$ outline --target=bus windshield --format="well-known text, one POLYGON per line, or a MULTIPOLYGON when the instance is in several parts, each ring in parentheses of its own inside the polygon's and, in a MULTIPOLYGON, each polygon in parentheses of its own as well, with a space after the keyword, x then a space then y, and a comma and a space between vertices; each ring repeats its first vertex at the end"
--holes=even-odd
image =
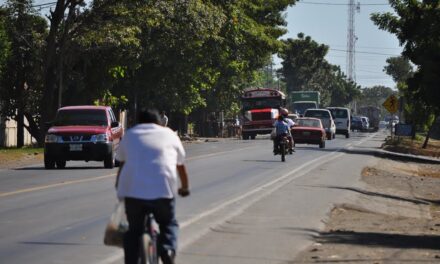
POLYGON ((282 102, 281 98, 276 98, 270 97, 272 98, 250 98, 242 99, 242 104, 243 110, 259 109, 266 108, 278 108, 282 106, 282 102))
POLYGON ((298 113, 299 114, 304 114, 305 110, 312 108, 314 109, 317 108, 316 103, 312 102, 300 102, 296 103, 293 103, 293 111, 298 113))

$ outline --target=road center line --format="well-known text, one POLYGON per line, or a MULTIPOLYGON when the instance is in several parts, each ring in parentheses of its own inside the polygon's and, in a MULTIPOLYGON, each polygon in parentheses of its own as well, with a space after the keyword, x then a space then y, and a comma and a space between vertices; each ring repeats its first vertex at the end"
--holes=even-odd
POLYGON ((67 181, 63 182, 46 185, 42 186, 38 186, 30 188, 23 189, 9 192, 0 193, 0 197, 5 197, 13 195, 25 193, 42 190, 57 187, 74 184, 87 182, 96 181, 112 177, 115 177, 116 175, 117 174, 113 173, 112 174, 101 176, 91 178, 76 180, 67 181))
MULTIPOLYGON (((33 187, 24 189, 20 189, 15 191, 7 192, 0 193, 0 198, 14 195, 37 191, 68 185, 81 183, 101 180, 116 176, 116 173, 112 173, 107 175, 84 179, 67 181, 51 184, 40 186, 33 187)), ((191 157, 187 158, 186 160, 188 161, 200 159, 230 153, 249 149, 257 147, 258 146, 249 146, 251 147, 247 147, 228 151, 225 151, 208 154, 191 157)))

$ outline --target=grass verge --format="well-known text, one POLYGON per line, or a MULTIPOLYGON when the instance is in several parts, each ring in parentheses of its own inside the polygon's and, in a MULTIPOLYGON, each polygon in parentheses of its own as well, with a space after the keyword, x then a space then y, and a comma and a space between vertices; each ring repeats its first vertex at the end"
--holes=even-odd
POLYGON ((425 138, 421 135, 417 135, 414 140, 408 137, 394 137, 392 140, 389 136, 386 140, 383 146, 384 150, 408 154, 428 156, 440 158, 440 140, 429 139, 428 145, 424 150, 422 147, 425 138))
POLYGON ((44 152, 44 148, 25 147, 23 148, 0 148, 0 165, 3 164, 15 163, 15 162, 23 160, 36 159, 42 156, 44 152))

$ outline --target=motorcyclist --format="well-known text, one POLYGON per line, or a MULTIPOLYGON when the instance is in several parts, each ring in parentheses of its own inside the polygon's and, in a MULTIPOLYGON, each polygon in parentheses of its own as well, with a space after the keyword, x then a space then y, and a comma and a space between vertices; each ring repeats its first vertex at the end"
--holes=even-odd
POLYGON ((273 149, 274 155, 278 154, 278 147, 281 137, 287 135, 289 138, 290 134, 290 129, 288 125, 284 120, 284 117, 281 115, 279 115, 277 120, 274 124, 276 135, 273 141, 273 149))
MULTIPOLYGON (((289 111, 286 109, 281 107, 280 112, 284 119, 284 122, 288 124, 289 129, 289 133, 290 131, 295 124, 295 122, 291 119, 288 117, 289 111)), ((288 136, 289 144, 289 149, 291 152, 295 152, 294 148, 293 147, 293 139, 291 134, 290 132, 288 136)))

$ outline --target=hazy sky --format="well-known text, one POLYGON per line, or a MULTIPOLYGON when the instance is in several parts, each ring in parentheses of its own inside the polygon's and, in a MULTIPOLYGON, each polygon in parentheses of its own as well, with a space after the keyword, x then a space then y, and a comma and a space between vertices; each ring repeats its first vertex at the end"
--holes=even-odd
MULTIPOLYGON (((327 57, 328 62, 336 65, 340 65, 341 69, 346 73, 346 59, 347 39, 348 17, 348 6, 349 0, 302 0, 287 10, 288 31, 287 38, 296 38, 297 34, 301 32, 312 37, 313 40, 330 46, 330 51, 327 57)), ((370 19, 371 14, 377 12, 381 13, 394 11, 389 5, 387 0, 357 0, 360 4, 360 13, 355 12, 355 33, 358 38, 356 45, 356 59, 355 63, 356 81, 363 87, 370 87, 376 85, 383 85, 394 88, 395 84, 391 78, 382 71, 386 63, 386 58, 393 56, 398 56, 402 50, 396 37, 388 32, 380 30, 373 23, 370 19)))
MULTIPOLYGON (((319 43, 329 45, 330 49, 327 59, 331 64, 339 65, 344 72, 346 72, 346 58, 348 15, 348 6, 349 0, 301 0, 294 6, 287 9, 286 18, 288 23, 287 27, 288 33, 282 38, 296 38, 297 34, 301 32, 312 37, 312 39, 319 43)), ((383 72, 383 69, 386 64, 386 58, 393 56, 398 56, 402 50, 395 36, 387 32, 378 29, 370 19, 371 13, 378 12, 393 12, 387 0, 357 0, 360 4, 360 12, 355 14, 355 33, 358 38, 356 45, 355 68, 356 82, 363 87, 370 87, 376 85, 383 85, 394 88, 395 84, 390 77, 383 72)), ((34 0, 35 5, 54 2, 57 0, 34 0)), ((276 67, 280 67, 280 61, 275 59, 276 67)), ((5 0, 0 0, 0 4, 4 4, 5 0)), ((47 11, 46 7, 42 12, 47 11)))

